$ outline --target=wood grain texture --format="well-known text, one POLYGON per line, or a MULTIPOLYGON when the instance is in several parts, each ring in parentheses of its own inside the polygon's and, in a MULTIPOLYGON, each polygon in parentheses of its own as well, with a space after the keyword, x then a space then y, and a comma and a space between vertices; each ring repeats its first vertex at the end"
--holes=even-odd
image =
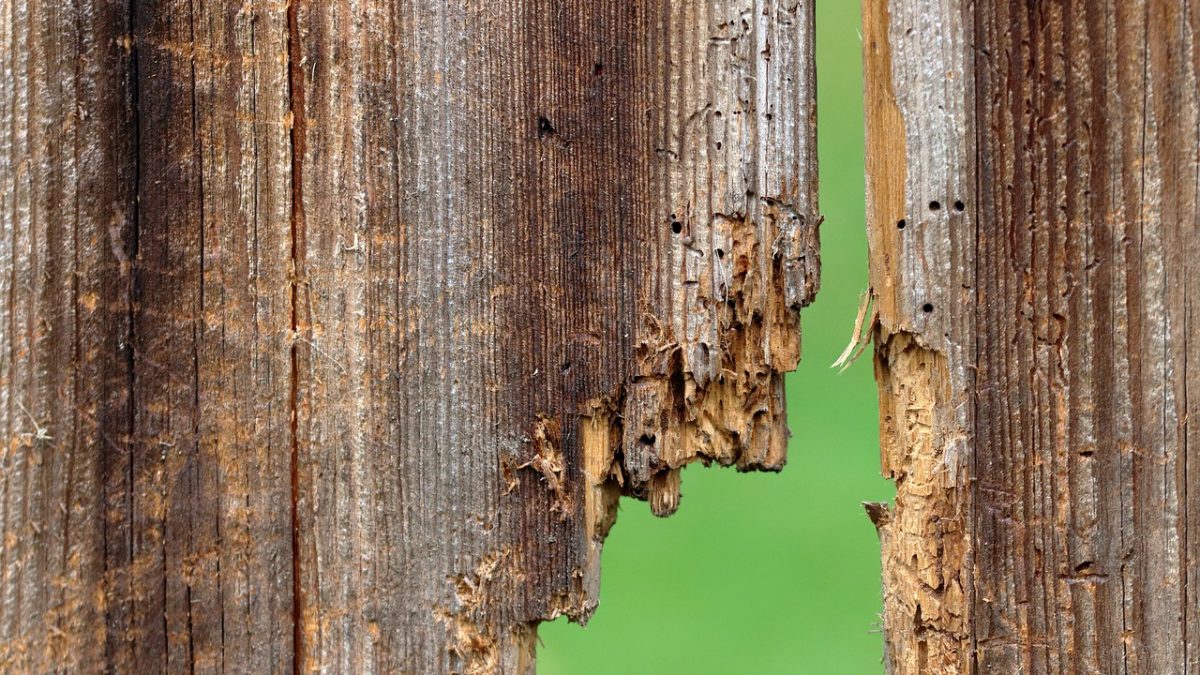
POLYGON ((1197 594, 1200 475, 1195 472, 1192 388, 1196 386, 1194 323, 1200 97, 1196 36, 1200 12, 1181 0, 1027 3, 994 1, 868 0, 868 118, 872 280, 880 319, 877 336, 885 467, 899 485, 895 509, 872 508, 884 545, 885 622, 891 672, 1192 672, 1200 665, 1197 594))
POLYGON ((0 500, 0 670, 447 672, 529 672, 537 622, 565 614, 584 622, 596 606, 600 548, 621 493, 641 497, 663 516, 678 507, 680 467, 695 460, 776 471, 786 447, 782 376, 799 358, 798 310, 813 299, 818 279, 812 3, 762 0, 449 3, 433 0, 34 2, 0 5, 0 182, 0 409, 6 432, 0 500))

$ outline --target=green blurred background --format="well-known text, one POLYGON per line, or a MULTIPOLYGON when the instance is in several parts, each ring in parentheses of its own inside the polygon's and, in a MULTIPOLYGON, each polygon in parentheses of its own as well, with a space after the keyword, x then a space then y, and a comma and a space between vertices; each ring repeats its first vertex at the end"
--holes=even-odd
POLYGON ((822 287, 815 303, 803 312, 803 360, 787 381, 791 438, 788 465, 781 474, 738 474, 732 469, 689 467, 683 473, 683 498, 679 512, 669 519, 656 519, 645 504, 622 498, 619 517, 603 549, 601 606, 585 629, 559 619, 540 628, 539 675, 560 675, 685 673, 691 675, 881 673, 882 638, 879 632, 880 588, 877 538, 859 503, 889 500, 895 491, 879 476, 877 406, 869 356, 841 374, 829 367, 849 339, 860 292, 866 288, 861 50, 859 3, 851 0, 817 2, 819 119, 822 228, 822 287))

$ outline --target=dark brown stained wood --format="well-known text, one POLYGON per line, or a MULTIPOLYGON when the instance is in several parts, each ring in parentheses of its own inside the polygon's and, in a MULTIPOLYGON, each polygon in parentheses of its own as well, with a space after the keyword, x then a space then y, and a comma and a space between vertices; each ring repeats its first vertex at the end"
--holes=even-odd
POLYGON ((1059 673, 1179 673, 1200 671, 1200 476, 1195 446, 1196 332, 1200 131, 1200 9, 1182 0, 1003 2, 996 0, 868 0, 865 4, 872 285, 879 319, 876 336, 884 468, 899 486, 894 509, 871 509, 883 543, 886 642, 890 672, 1059 673))
POLYGON ((461 3, 423 0, 34 2, 5 4, 0 17, 0 413, 5 425, 0 470, 0 671, 531 673, 536 624, 562 614, 584 622, 597 605, 600 548, 621 493, 645 499, 660 516, 677 509, 681 466, 695 460, 777 471, 786 447, 782 376, 799 358, 798 310, 814 298, 818 277, 812 2, 761 0, 560 3, 542 0, 461 3))
POLYGON ((113 663, 116 670, 134 672, 231 669, 261 672, 290 667, 292 624, 290 466, 291 433, 290 372, 290 139, 287 127, 287 27, 284 6, 159 0, 139 3, 131 16, 136 84, 138 202, 131 245, 135 247, 132 300, 133 436, 122 462, 132 482, 117 533, 132 540, 132 564, 110 597, 130 604, 108 624, 125 636, 113 663))

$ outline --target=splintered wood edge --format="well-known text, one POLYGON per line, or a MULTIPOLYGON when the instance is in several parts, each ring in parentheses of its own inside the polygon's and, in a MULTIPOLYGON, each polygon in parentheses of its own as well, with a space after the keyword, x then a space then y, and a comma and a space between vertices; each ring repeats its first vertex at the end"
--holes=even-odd
MULTIPOLYGON (((580 509, 586 541, 586 560, 570 593, 554 598, 547 612, 529 625, 563 615, 584 624, 597 607, 602 543, 614 524, 621 495, 646 500, 655 516, 670 516, 680 505, 681 469, 694 462, 732 466, 742 471, 780 471, 785 464, 788 438, 783 374, 794 370, 800 358, 800 311, 812 302, 819 288, 819 226, 816 172, 815 67, 812 56, 813 4, 769 5, 759 18, 740 28, 722 23, 722 30, 748 30, 754 39, 745 41, 746 57, 758 61, 755 100, 741 101, 734 81, 683 88, 675 105, 719 120, 730 135, 738 124, 750 128, 748 144, 733 151, 733 136, 708 138, 706 151, 681 152, 664 166, 681 177, 667 191, 663 212, 687 214, 708 202, 710 211, 693 213, 662 255, 655 284, 661 295, 646 298, 645 314, 630 337, 634 344, 634 372, 613 390, 596 394, 579 407, 577 436, 581 453, 582 505, 564 503, 573 490, 554 489, 559 480, 541 471, 544 486, 555 494, 553 509, 564 515, 580 509), (791 30, 773 54, 749 48, 765 41, 769 32, 791 30), (712 173, 712 186, 693 185, 691 173, 712 173), (706 251, 699 265, 689 251, 706 251), (749 102, 754 108, 730 114, 749 102)), ((709 25, 688 26, 707 59, 711 59, 709 25)), ((539 416, 529 436, 534 440, 558 435, 539 432, 550 421, 539 416)), ((701 62, 683 59, 674 67, 701 69, 701 62)), ((530 469, 554 451, 537 450, 530 469)), ((727 68, 718 65, 706 76, 720 79, 727 68)), ((669 136, 687 133, 685 122, 669 136)))

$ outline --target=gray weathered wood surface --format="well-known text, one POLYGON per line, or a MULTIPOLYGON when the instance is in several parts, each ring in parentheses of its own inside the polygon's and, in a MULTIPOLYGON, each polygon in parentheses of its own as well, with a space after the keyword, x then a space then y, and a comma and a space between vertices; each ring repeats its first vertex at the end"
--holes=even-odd
POLYGON ((596 605, 599 548, 620 492, 646 498, 660 515, 677 508, 680 466, 695 459, 773 470, 783 465, 786 435, 781 375, 799 358, 798 310, 812 299, 818 280, 812 1, 755 0, 562 3, 540 0, 464 3, 437 1, 31 0, 0 3, 0 420, 0 670, 141 671, 525 672, 532 667, 535 623, 564 613, 583 621, 596 605))
POLYGON ((890 672, 1088 673, 1200 673, 1200 461, 1195 456, 1199 377, 1195 299, 1200 291, 1200 222, 1197 207, 1200 147, 1200 7, 1183 0, 1004 2, 997 0, 867 0, 864 4, 867 87, 869 216, 884 468, 899 486, 895 509, 871 508, 883 541, 885 629, 890 672))

